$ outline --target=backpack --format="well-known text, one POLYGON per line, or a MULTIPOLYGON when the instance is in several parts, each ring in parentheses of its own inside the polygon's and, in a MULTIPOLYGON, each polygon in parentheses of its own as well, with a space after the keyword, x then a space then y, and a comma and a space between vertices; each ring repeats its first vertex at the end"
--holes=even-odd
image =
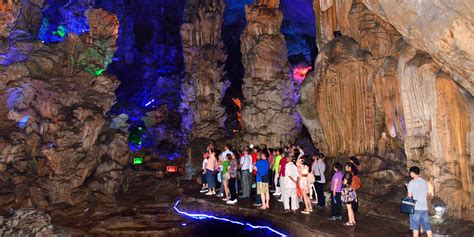
POLYGON ((352 182, 350 188, 354 190, 356 190, 360 189, 362 184, 360 179, 359 176, 353 176, 352 178, 352 182))

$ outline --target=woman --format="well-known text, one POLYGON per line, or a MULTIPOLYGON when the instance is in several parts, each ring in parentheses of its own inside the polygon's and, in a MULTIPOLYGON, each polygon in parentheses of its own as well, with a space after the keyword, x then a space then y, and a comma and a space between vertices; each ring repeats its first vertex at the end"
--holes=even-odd
POLYGON ((328 218, 328 220, 335 221, 338 219, 342 219, 342 215, 341 217, 342 212, 341 193, 342 187, 343 173, 341 172, 342 168, 342 164, 338 162, 336 162, 333 166, 334 175, 332 177, 330 189, 332 194, 331 199, 331 212, 332 216, 328 218))
POLYGON ((225 197, 221 200, 225 201, 228 201, 230 196, 229 185, 229 178, 230 180, 229 168, 230 162, 232 155, 227 153, 226 158, 222 163, 222 182, 224 189, 224 193, 225 197))
POLYGON ((215 192, 216 184, 215 172, 218 168, 217 161, 215 152, 213 148, 208 148, 209 156, 206 168, 206 178, 208 185, 209 191, 205 194, 208 195, 214 195, 217 193, 215 192))
POLYGON ((319 155, 314 154, 313 157, 314 162, 313 163, 311 172, 313 173, 316 179, 315 180, 314 187, 317 197, 317 207, 320 208, 324 208, 326 204, 324 194, 323 187, 326 181, 325 174, 324 175, 326 167, 326 166, 324 162, 324 155, 320 153, 319 155))
POLYGON ((206 177, 206 169, 208 161, 209 156, 209 152, 207 152, 203 154, 202 171, 202 188, 200 192, 203 193, 204 193, 208 192, 208 185, 206 177))
POLYGON ((227 173, 229 177, 228 184, 228 189, 230 189, 230 199, 225 203, 229 204, 233 204, 237 203, 237 188, 236 184, 237 176, 237 171, 238 167, 235 153, 231 155, 230 154, 229 160, 230 158, 230 165, 227 167, 228 171, 227 173))
POLYGON ((347 226, 353 226, 356 224, 354 212, 352 207, 354 202, 357 200, 357 196, 355 190, 351 189, 352 179, 354 175, 354 172, 357 172, 354 163, 350 162, 348 162, 345 166, 345 172, 343 182, 342 201, 346 204, 348 215, 348 222, 347 222, 342 225, 347 226))
POLYGON ((269 172, 269 164, 265 152, 262 152, 260 157, 262 158, 256 162, 255 167, 254 167, 257 173, 256 182, 257 180, 257 193, 259 193, 261 197, 262 205, 259 209, 265 210, 269 208, 269 179, 270 181, 269 172))
POLYGON ((311 202, 308 195, 310 190, 308 182, 309 166, 307 165, 306 156, 304 156, 300 158, 297 166, 298 173, 298 177, 297 182, 302 192, 302 195, 305 206, 305 209, 300 213, 306 214, 310 214, 310 212, 313 212, 312 205, 311 207, 311 202))

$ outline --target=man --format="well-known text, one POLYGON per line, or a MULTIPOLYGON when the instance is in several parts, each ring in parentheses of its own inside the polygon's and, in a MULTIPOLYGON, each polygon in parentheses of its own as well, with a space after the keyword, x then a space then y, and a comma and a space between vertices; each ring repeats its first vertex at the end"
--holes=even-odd
POLYGON ((240 161, 241 176, 242 182, 242 189, 243 195, 239 198, 249 198, 250 196, 250 172, 253 170, 252 165, 252 157, 247 153, 249 153, 248 149, 245 149, 242 157, 240 161))
POLYGON ((416 166, 412 166, 409 170, 409 174, 412 179, 408 184, 408 197, 412 197, 416 201, 415 206, 415 213, 410 215, 410 228, 413 232, 413 237, 418 237, 419 235, 420 225, 426 233, 428 237, 432 237, 432 233, 429 220, 428 209, 428 202, 429 190, 428 183, 423 179, 419 175, 421 170, 416 166))
POLYGON ((285 170, 285 177, 283 195, 282 193, 283 199, 285 212, 290 212, 290 197, 291 199, 291 211, 295 212, 297 211, 299 207, 296 190, 296 186, 298 175, 298 173, 296 165, 292 162, 293 158, 294 157, 288 156, 286 165, 285 170))
POLYGON ((276 157, 274 160, 272 168, 274 175, 274 177, 275 193, 272 195, 277 196, 281 195, 281 189, 278 181, 279 181, 280 162, 282 158, 282 156, 281 154, 283 150, 280 148, 278 149, 276 149, 276 157))
MULTIPOLYGON (((231 156, 233 155, 232 150, 231 152, 229 148, 230 146, 231 145, 227 144, 223 146, 224 150, 219 156, 219 170, 220 172, 218 174, 220 180, 222 181, 222 173, 223 165, 222 165, 226 160, 227 162, 227 155, 230 154, 231 156)), ((219 193, 215 196, 219 197, 223 197, 224 195, 224 189, 222 184, 220 190, 219 188, 219 193)))
POLYGON ((325 176, 325 170, 326 166, 324 162, 325 156, 324 158, 324 154, 321 153, 317 155, 313 155, 314 162, 313 164, 312 171, 315 177, 320 177, 320 180, 315 182, 314 185, 316 190, 317 198, 317 207, 320 208, 324 208, 325 206, 325 198, 324 194, 323 187, 326 181, 325 176))

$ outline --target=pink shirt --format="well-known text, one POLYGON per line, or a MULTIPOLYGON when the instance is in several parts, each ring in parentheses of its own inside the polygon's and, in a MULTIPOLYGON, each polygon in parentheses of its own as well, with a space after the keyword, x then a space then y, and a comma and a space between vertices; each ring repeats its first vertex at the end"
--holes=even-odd
POLYGON ((217 169, 217 161, 215 157, 216 156, 210 156, 208 159, 208 160, 207 164, 206 169, 213 171, 217 169))

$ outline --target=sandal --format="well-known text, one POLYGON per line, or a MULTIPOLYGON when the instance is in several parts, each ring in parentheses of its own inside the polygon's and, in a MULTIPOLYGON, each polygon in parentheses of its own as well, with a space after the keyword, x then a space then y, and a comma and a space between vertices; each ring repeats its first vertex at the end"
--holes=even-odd
POLYGON ((345 222, 347 223, 343 223, 343 226, 353 226, 354 224, 350 222, 345 222))
POLYGON ((257 207, 257 209, 264 210, 268 209, 262 206, 259 207, 257 207))

